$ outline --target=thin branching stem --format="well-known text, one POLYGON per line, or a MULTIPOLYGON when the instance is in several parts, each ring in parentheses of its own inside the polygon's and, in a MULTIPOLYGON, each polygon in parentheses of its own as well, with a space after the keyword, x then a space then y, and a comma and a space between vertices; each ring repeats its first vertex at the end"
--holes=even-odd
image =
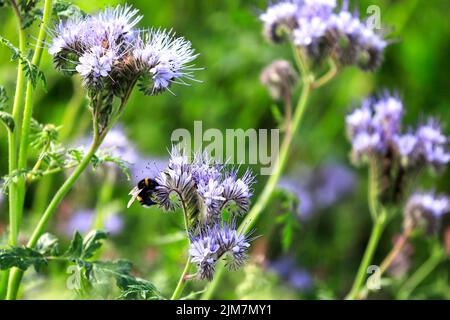
MULTIPOLYGON (((177 285, 170 299, 171 300, 178 300, 180 297, 188 279, 187 278, 191 265, 191 259, 190 255, 189 255, 186 261, 185 266, 177 284, 177 285)), ((189 218, 187 210, 187 207, 181 195, 182 194, 178 194, 182 205, 183 215, 186 234, 189 240, 189 218)))
POLYGON ((400 288, 398 298, 404 300, 409 298, 414 290, 415 290, 446 257, 445 252, 439 245, 435 245, 428 259, 410 276, 400 288))

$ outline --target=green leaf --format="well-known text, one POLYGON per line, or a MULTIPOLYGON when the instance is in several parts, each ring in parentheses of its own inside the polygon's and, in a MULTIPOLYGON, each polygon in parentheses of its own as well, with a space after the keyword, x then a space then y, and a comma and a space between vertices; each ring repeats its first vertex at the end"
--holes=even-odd
POLYGON ((101 239, 102 240, 108 237, 105 232, 95 230, 88 233, 83 240, 80 232, 76 231, 70 244, 69 248, 64 255, 70 259, 77 261, 91 258, 94 254, 102 245, 101 239))
POLYGON ((42 19, 43 13, 42 9, 38 8, 36 8, 36 6, 39 1, 40 0, 19 0, 18 3, 19 10, 21 14, 21 23, 22 29, 26 29, 32 25, 34 21, 42 19))
POLYGON ((41 83, 44 91, 47 91, 47 82, 44 73, 36 65, 32 63, 28 57, 27 57, 7 39, 1 36, 0 37, 0 43, 4 45, 11 50, 11 61, 19 61, 22 66, 24 73, 28 80, 32 85, 34 89, 38 85, 36 84, 41 83))
POLYGON ((1 121, 6 127, 9 131, 13 132, 15 127, 15 124, 13 116, 11 114, 4 111, 0 111, 0 119, 1 121))
POLYGON ((0 86, 0 110, 5 110, 5 105, 9 98, 8 97, 6 90, 3 86, 0 86))
POLYGON ((113 150, 105 149, 98 151, 94 156, 93 156, 91 161, 93 166, 94 170, 98 168, 100 166, 106 163, 112 163, 118 166, 118 167, 124 174, 129 181, 131 177, 130 172, 128 166, 129 164, 124 160, 120 158, 113 155, 112 154, 113 150))
POLYGON ((64 255, 69 258, 75 260, 81 257, 83 249, 83 239, 81 235, 78 231, 75 231, 74 235, 71 241, 70 245, 68 249, 64 255))
POLYGON ((9 113, 5 111, 6 107, 6 102, 8 101, 8 97, 5 88, 2 86, 0 86, 0 119, 7 128, 9 130, 12 132, 14 131, 15 123, 12 115, 9 113))
POLYGON ((66 20, 70 18, 80 18, 86 16, 86 13, 83 11, 77 6, 70 2, 59 0, 58 0, 54 2, 52 10, 53 17, 57 20, 66 20))
POLYGON ((53 235, 49 233, 44 233, 39 239, 36 246, 36 250, 42 254, 45 255, 58 256, 59 254, 59 240, 53 235))
POLYGON ((25 247, 12 247, 8 249, 0 249, 0 269, 3 270, 9 269, 13 267, 16 267, 24 271, 33 265, 37 272, 41 269, 41 267, 47 264, 46 258, 39 252, 33 249, 25 247))
POLYGON ((93 230, 87 234, 83 241, 83 249, 81 257, 83 259, 87 259, 91 258, 94 254, 102 245, 101 239, 102 240, 107 238, 107 233, 103 232, 104 231, 93 230))

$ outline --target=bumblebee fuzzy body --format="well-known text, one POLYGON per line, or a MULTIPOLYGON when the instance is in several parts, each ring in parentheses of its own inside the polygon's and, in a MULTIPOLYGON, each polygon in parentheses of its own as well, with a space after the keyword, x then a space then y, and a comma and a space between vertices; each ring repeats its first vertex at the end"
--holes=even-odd
POLYGON ((129 194, 132 196, 128 204, 129 208, 136 198, 142 206, 148 207, 156 203, 152 200, 152 196, 155 190, 158 185, 156 181, 152 179, 148 178, 144 178, 138 182, 137 186, 133 188, 129 194))

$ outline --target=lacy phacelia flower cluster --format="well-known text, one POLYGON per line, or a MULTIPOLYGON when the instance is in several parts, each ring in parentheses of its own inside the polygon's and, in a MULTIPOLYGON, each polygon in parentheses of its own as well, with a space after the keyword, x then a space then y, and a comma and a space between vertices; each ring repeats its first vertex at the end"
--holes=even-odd
POLYGON ((285 0, 270 6, 267 11, 260 15, 260 19, 264 24, 264 34, 271 42, 278 43, 288 37, 297 46, 304 48, 311 58, 317 60, 326 56, 331 56, 342 65, 357 65, 364 70, 372 70, 380 65, 385 47, 389 44, 380 33, 375 32, 365 21, 361 21, 359 17, 349 12, 347 3, 338 11, 336 7, 336 0, 285 0))
POLYGON ((191 242, 190 255, 198 267, 198 276, 202 279, 212 279, 216 262, 222 257, 228 253, 231 258, 229 266, 235 268, 243 264, 249 244, 247 236, 236 231, 234 223, 230 224, 224 221, 222 213, 226 210, 230 213, 232 221, 236 215, 242 215, 248 211, 252 194, 252 186, 255 177, 247 170, 242 177, 238 177, 237 170, 231 169, 224 165, 218 164, 209 158, 207 154, 197 153, 191 160, 180 148, 174 147, 171 153, 171 158, 167 167, 155 178, 157 185, 155 192, 154 201, 167 210, 172 210, 181 206, 187 215, 191 242))
POLYGON ((447 150, 448 144, 448 139, 443 133, 437 121, 431 119, 416 130, 409 130, 402 132, 401 124, 404 112, 403 102, 397 97, 387 94, 379 100, 369 99, 365 100, 361 107, 355 110, 346 117, 347 132, 352 144, 352 158, 357 165, 367 161, 375 161, 381 168, 380 175, 384 180, 383 190, 389 186, 393 188, 392 193, 400 193, 406 178, 427 165, 431 166, 438 170, 444 168, 450 160, 450 154, 447 150))
POLYGON ((200 279, 212 280, 214 274, 216 262, 222 258, 227 258, 227 267, 233 271, 244 265, 247 259, 247 253, 250 246, 249 234, 245 235, 236 231, 234 222, 230 225, 224 223, 223 225, 217 224, 200 228, 198 231, 191 234, 191 245, 189 251, 193 263, 196 263, 198 269, 197 274, 200 279))
POLYGON ((53 38, 48 51, 53 57, 54 63, 57 69, 65 73, 72 74, 79 73, 83 79, 85 86, 89 89, 95 90, 107 88, 112 90, 120 96, 123 83, 134 83, 140 80, 140 88, 146 94, 153 95, 169 89, 172 82, 184 83, 183 79, 193 79, 193 66, 189 65, 197 56, 192 48, 190 42, 182 38, 176 38, 173 33, 162 30, 154 30, 140 31, 135 28, 142 17, 138 15, 138 10, 126 5, 107 9, 93 16, 71 18, 66 21, 60 21, 52 32, 53 38))
POLYGON ((434 233, 438 230, 441 219, 444 215, 450 212, 450 200, 447 196, 441 195, 435 195, 432 193, 416 193, 411 196, 407 202, 404 212, 405 213, 404 226, 405 229, 410 228, 417 228, 421 227, 425 229, 428 234, 434 233))

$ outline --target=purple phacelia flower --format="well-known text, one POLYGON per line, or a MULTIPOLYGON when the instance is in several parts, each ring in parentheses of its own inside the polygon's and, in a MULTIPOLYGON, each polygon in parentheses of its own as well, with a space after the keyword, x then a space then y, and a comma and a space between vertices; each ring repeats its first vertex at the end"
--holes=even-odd
POLYGON ((420 126, 417 132, 417 136, 419 148, 420 155, 429 163, 439 169, 448 164, 450 160, 450 154, 447 149, 448 142, 448 138, 443 134, 440 126, 436 120, 430 119, 427 124, 420 126))
POLYGON ((377 132, 370 133, 368 132, 360 132, 353 138, 352 143, 352 148, 355 158, 355 159, 359 159, 363 156, 373 154, 379 151, 383 150, 384 145, 383 144, 381 133, 377 132))
POLYGON ((166 169, 161 172, 156 178, 158 185, 156 192, 156 202, 168 210, 173 210, 179 206, 179 201, 185 201, 190 200, 193 207, 191 211, 201 212, 203 222, 217 221, 223 209, 229 208, 233 209, 232 204, 237 208, 234 212, 241 214, 247 212, 250 204, 251 190, 251 186, 254 182, 254 176, 247 170, 242 177, 238 178, 235 170, 231 169, 230 172, 226 166, 217 164, 205 153, 198 153, 194 156, 192 162, 189 158, 179 147, 173 147, 171 154, 171 158, 166 169))
POLYGON ((143 79, 140 86, 142 91, 146 94, 157 94, 169 88, 172 83, 188 84, 183 79, 194 81, 193 71, 200 70, 191 64, 198 56, 195 52, 190 42, 181 37, 176 38, 172 32, 168 32, 164 30, 148 30, 141 38, 138 42, 133 52, 136 62, 137 69, 143 74, 143 79))
POLYGON ((73 19, 58 24, 52 32, 53 40, 49 47, 49 52, 54 58, 55 65, 60 71, 72 74, 77 72, 82 76, 85 86, 89 89, 110 88, 118 97, 126 90, 122 88, 128 84, 135 84, 139 79, 139 88, 146 94, 153 95, 169 89, 172 83, 186 84, 185 79, 194 80, 193 71, 200 70, 191 64, 198 56, 192 48, 190 42, 181 37, 177 38, 172 32, 151 29, 144 31, 138 31, 135 27, 142 17, 138 15, 138 11, 127 5, 119 6, 112 8, 107 8, 95 15, 73 19))
POLYGON ((351 139, 359 132, 368 130, 372 124, 372 111, 370 108, 368 99, 366 100, 361 108, 357 108, 350 114, 346 117, 347 133, 351 139))
POLYGON ((418 140, 417 136, 411 133, 395 136, 394 139, 396 149, 402 158, 410 158, 414 156, 415 151, 418 144, 418 140))
POLYGON ((404 226, 406 228, 411 228, 424 227, 429 234, 437 231, 440 222, 443 215, 450 212, 450 199, 444 195, 435 195, 432 193, 414 193, 409 199, 406 204, 404 212, 405 213, 404 226))
POLYGON ((286 0, 269 6, 265 12, 259 16, 264 25, 264 34, 268 40, 272 42, 277 43, 281 42, 283 38, 282 32, 284 32, 283 28, 288 30, 294 28, 297 24, 297 20, 299 8, 297 1, 286 0))
POLYGON ((202 228, 194 233, 191 233, 191 244, 189 252, 192 260, 197 266, 197 275, 202 279, 212 280, 214 274, 216 262, 224 257, 228 259, 226 266, 233 271, 240 267, 246 262, 251 239, 248 238, 248 235, 244 235, 235 230, 234 222, 231 226, 225 224, 222 226, 218 225, 208 226, 202 228))
POLYGON ((310 19, 300 18, 298 23, 299 27, 293 31, 293 40, 296 45, 301 46, 309 46, 313 44, 318 39, 324 36, 327 29, 327 22, 319 17, 314 17, 310 19))

